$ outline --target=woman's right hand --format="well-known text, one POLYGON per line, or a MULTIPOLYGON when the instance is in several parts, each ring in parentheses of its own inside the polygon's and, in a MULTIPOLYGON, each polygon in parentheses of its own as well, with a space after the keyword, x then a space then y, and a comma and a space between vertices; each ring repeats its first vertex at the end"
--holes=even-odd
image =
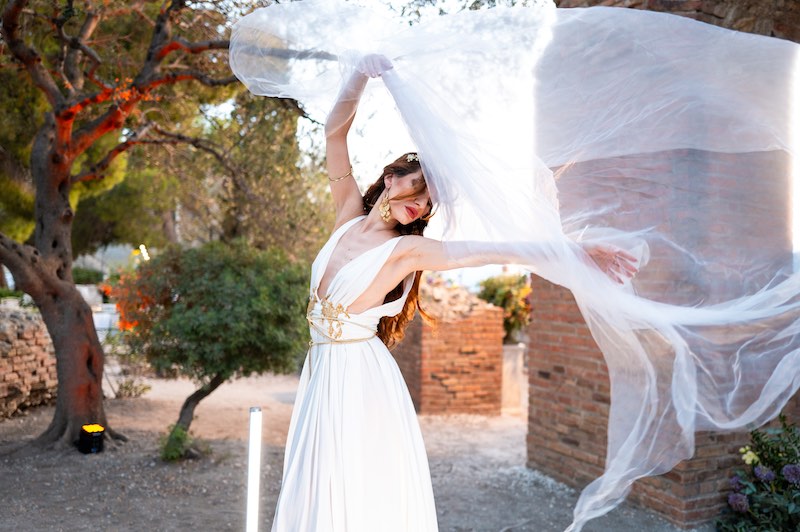
POLYGON ((387 71, 393 69, 393 64, 386 56, 379 54, 368 54, 362 58, 356 66, 356 70, 368 77, 375 78, 380 76, 387 71))
POLYGON ((620 284, 634 277, 638 271, 636 257, 625 251, 614 246, 593 244, 581 246, 593 260, 597 267, 613 280, 620 284))

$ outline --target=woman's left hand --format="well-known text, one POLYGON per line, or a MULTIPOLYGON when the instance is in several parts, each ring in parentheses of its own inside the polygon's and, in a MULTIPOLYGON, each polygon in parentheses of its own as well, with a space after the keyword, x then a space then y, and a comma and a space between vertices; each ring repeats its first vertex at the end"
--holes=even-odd
POLYGON ((356 70, 369 77, 374 78, 381 76, 385 72, 393 68, 393 64, 386 56, 379 54, 368 54, 362 58, 356 66, 356 70))
POLYGON ((613 280, 623 285, 624 280, 630 279, 638 272, 638 268, 634 264, 638 261, 635 257, 621 249, 610 245, 601 245, 594 244, 585 246, 584 249, 600 269, 613 280))

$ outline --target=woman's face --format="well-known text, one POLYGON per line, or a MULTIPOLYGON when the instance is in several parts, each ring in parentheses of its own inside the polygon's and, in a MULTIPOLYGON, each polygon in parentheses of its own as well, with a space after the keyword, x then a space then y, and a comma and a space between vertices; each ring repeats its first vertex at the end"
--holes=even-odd
POLYGON ((420 218, 430 213, 430 196, 426 186, 425 188, 421 169, 413 173, 401 176, 393 174, 386 177, 386 185, 391 187, 389 191, 389 198, 392 217, 403 225, 407 225, 420 218), (415 192, 421 188, 421 191, 415 192))

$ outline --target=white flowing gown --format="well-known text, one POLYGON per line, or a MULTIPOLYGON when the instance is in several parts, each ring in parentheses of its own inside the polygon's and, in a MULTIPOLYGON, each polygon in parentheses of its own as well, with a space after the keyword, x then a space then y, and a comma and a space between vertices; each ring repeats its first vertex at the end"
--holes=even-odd
POLYGON ((318 287, 336 245, 344 233, 363 217, 357 217, 338 228, 319 253, 312 266, 310 303, 308 313, 312 342, 301 375, 286 445, 282 486, 272 527, 272 532, 422 532, 438 530, 428 462, 414 407, 399 368, 385 345, 375 334, 380 317, 397 315, 401 311, 412 285, 413 275, 406 279, 402 298, 356 314, 346 309, 367 289, 402 237, 397 237, 371 249, 344 266, 333 277, 325 297, 320 297, 318 287))

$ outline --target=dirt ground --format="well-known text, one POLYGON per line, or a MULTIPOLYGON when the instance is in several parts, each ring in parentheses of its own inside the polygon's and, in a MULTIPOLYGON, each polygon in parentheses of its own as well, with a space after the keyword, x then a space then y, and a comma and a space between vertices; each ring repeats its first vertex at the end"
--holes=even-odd
MULTIPOLYGON (((163 463, 158 456, 158 439, 176 419, 182 401, 194 388, 189 381, 149 380, 152 390, 139 399, 108 400, 106 407, 111 425, 129 437, 130 441, 95 455, 83 455, 75 450, 45 452, 32 456, 26 453, 2 454, 2 449, 42 432, 52 416, 52 407, 33 408, 25 415, 0 422, 0 530, 17 531, 160 531, 183 530, 205 531, 244 530, 248 413, 250 406, 261 406, 264 414, 261 502, 261 530, 269 530, 280 485, 283 449, 298 377, 266 375, 226 383, 200 404, 192 428, 193 435, 211 447, 209 456, 176 464, 163 463)), ((456 532, 480 531, 509 532, 562 530, 568 525, 578 493, 536 472, 525 468, 525 419, 521 416, 458 416, 419 416, 432 472, 440 530, 456 532)), ((678 530, 644 509, 624 506, 587 526, 584 530, 610 532, 670 532, 678 530)))

